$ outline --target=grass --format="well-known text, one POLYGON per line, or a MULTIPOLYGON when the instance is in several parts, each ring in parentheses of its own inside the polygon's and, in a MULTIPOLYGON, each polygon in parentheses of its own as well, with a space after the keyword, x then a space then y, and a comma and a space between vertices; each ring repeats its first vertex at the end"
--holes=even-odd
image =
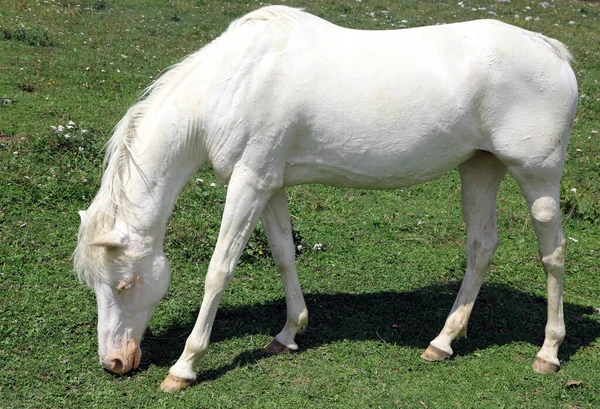
POLYGON ((286 1, 343 26, 367 29, 388 29, 492 17, 558 38, 571 48, 580 87, 580 103, 562 184, 565 232, 570 238, 565 292, 567 336, 559 357, 563 362, 561 372, 548 376, 535 375, 529 367, 542 341, 545 322, 545 282, 524 203, 513 180, 506 179, 499 196, 499 227, 502 241, 473 313, 468 338, 457 342, 454 360, 439 364, 423 363, 420 353, 441 328, 457 292, 464 269, 464 229, 460 213, 460 187, 456 171, 428 184, 384 192, 347 190, 305 185, 289 191, 294 227, 304 249, 298 256, 298 269, 311 316, 308 330, 298 337, 300 353, 268 357, 261 348, 279 331, 285 320, 283 293, 261 233, 255 235, 223 300, 213 334, 213 343, 199 373, 199 385, 173 396, 159 392, 158 385, 181 352, 200 305, 204 274, 215 242, 226 191, 206 168, 199 170, 182 192, 167 230, 166 249, 174 273, 172 285, 151 322, 143 346, 142 370, 119 378, 101 370, 97 356, 94 293, 77 283, 70 261, 79 222, 76 211, 87 207, 99 187, 103 145, 116 123, 141 92, 160 72, 220 34, 232 19, 260 6, 256 1, 141 2, 137 1, 0 0, 0 375, 0 408, 111 407, 274 407, 522 408, 594 408, 600 406, 600 330, 599 297, 600 149, 600 7, 597 2, 569 1, 530 2, 458 1, 286 1), (51 127, 66 126, 75 123, 58 135, 51 127), (583 382, 578 386, 567 386, 569 379, 583 382))

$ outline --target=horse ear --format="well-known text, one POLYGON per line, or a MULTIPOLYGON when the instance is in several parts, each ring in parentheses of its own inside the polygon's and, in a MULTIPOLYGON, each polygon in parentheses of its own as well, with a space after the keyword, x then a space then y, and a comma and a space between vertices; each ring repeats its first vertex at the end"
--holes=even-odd
POLYGON ((80 215, 81 223, 84 224, 88 224, 89 218, 89 217, 86 211, 84 210, 80 210, 82 211, 78 211, 79 217, 80 215))
POLYGON ((129 243, 129 236, 121 231, 114 230, 99 237, 93 241, 88 244, 94 246, 104 247, 108 249, 123 249, 127 247, 129 243))

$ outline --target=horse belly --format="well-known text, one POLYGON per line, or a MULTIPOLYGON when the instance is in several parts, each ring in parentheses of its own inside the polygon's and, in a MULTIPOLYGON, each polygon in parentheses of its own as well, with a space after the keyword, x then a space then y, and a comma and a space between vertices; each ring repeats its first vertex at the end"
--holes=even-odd
POLYGON ((341 187, 372 189, 386 189, 412 185, 428 181, 449 171, 473 155, 476 150, 469 144, 465 144, 462 138, 448 134, 420 135, 417 141, 392 135, 386 135, 387 129, 380 129, 360 138, 322 141, 323 134, 315 133, 298 136, 304 143, 297 144, 295 150, 287 150, 284 174, 284 184, 288 186, 309 183, 318 183, 341 187))

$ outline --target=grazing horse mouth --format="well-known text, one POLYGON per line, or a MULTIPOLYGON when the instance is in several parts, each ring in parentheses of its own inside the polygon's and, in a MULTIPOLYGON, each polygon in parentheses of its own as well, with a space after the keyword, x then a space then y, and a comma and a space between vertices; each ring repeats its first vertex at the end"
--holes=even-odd
POLYGON ((135 341, 130 341, 124 349, 124 353, 110 354, 108 360, 101 360, 103 367, 110 372, 121 375, 138 368, 141 360, 141 350, 135 341))

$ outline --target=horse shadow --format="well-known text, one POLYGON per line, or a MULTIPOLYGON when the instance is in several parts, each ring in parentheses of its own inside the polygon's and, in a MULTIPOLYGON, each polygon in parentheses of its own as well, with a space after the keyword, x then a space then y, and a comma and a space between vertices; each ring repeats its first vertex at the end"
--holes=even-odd
MULTIPOLYGON (((424 350, 441 329, 457 295, 461 283, 449 283, 421 288, 405 292, 381 292, 357 294, 328 294, 314 293, 304 294, 309 314, 309 324, 305 332, 296 337, 300 352, 341 340, 362 341, 379 341, 424 350)), ((541 347, 544 337, 547 302, 545 298, 499 284, 490 284, 483 287, 478 297, 469 324, 469 336, 452 344, 456 355, 469 355, 475 351, 516 342, 524 342, 541 347)), ((280 331, 285 321, 285 298, 273 302, 219 309, 211 338, 212 343, 247 335, 266 334, 275 335, 280 331)), ((564 311, 567 335, 559 351, 559 360, 566 361, 579 350, 588 346, 600 337, 600 322, 591 316, 596 313, 593 307, 565 302, 564 311)), ((141 347, 145 350, 140 369, 146 368, 151 364, 162 366, 172 366, 183 350, 185 341, 195 322, 196 311, 184 325, 173 326, 156 338, 148 333, 141 347)), ((214 369, 200 371, 198 381, 202 382, 216 379, 236 367, 251 365, 269 355, 262 349, 249 349, 237 355, 230 364, 214 369)))

